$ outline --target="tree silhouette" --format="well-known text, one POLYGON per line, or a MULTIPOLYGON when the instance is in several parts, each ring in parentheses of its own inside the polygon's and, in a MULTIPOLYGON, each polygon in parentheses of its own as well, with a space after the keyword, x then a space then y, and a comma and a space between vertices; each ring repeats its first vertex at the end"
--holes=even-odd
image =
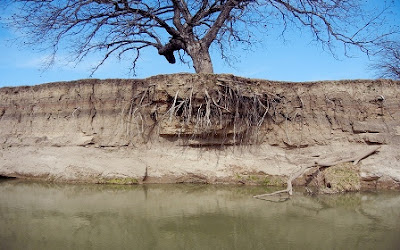
POLYGON ((392 42, 387 42, 381 45, 381 49, 378 54, 379 56, 378 62, 374 63, 371 68, 378 70, 380 77, 387 78, 400 79, 400 41, 390 41, 392 42))
MULTIPOLYGON (((213 66, 209 51, 211 45, 216 46, 225 58, 225 51, 232 45, 236 43, 252 44, 259 36, 259 32, 279 28, 284 32, 288 26, 309 30, 313 35, 314 39, 333 52, 338 44, 343 45, 346 52, 349 47, 357 47, 368 54, 374 45, 390 35, 391 31, 385 32, 379 31, 384 10, 373 15, 364 12, 359 0, 141 0, 6 0, 17 7, 11 22, 29 36, 28 44, 38 45, 50 45, 54 56, 60 47, 68 49, 76 55, 75 60, 79 62, 90 53, 101 51, 103 58, 94 70, 104 63, 112 55, 120 56, 131 53, 134 70, 142 49, 150 47, 154 48, 171 63, 176 63, 176 52, 182 52, 190 57, 196 73, 213 73, 213 66)), ((178 53, 183 61, 182 53, 178 53)))

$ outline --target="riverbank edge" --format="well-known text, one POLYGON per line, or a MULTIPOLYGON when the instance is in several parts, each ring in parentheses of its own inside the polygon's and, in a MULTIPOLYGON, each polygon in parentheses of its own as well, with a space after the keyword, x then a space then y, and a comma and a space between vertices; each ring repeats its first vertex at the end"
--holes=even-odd
MULTIPOLYGON (((242 78, 230 75, 213 75, 180 74, 157 76, 142 80, 113 79, 103 80, 93 79, 62 83, 52 83, 29 87, 2 88, 0 102, 0 176, 43 180, 53 182, 116 184, 166 183, 220 183, 277 186, 284 186, 288 177, 304 164, 314 164, 314 160, 328 160, 344 158, 375 145, 382 145, 381 150, 358 163, 359 189, 400 189, 400 156, 398 150, 400 143, 400 82, 388 80, 355 80, 294 83, 242 78), (242 110, 227 120, 216 123, 209 111, 226 116, 235 107, 220 100, 228 92, 232 103, 241 103, 242 110), (199 133, 182 109, 197 105, 192 114, 209 119, 199 133), (242 116, 252 119, 257 126, 243 127, 245 119, 232 118, 242 116), (242 122, 236 130, 234 121, 242 122), (255 130, 257 139, 252 138, 255 130)), ((325 177, 309 182, 310 177, 315 177, 313 172, 306 172, 293 183, 299 185, 330 186, 325 177)))

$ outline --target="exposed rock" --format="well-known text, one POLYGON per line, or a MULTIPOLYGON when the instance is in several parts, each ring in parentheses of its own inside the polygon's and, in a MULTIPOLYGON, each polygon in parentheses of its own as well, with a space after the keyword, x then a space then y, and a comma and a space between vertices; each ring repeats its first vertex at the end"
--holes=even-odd
POLYGON ((397 180, 388 176, 383 176, 382 178, 378 179, 376 184, 378 189, 400 189, 400 181, 397 180))
POLYGON ((372 120, 370 121, 365 121, 363 122, 359 121, 355 121, 352 126, 355 133, 382 133, 386 131, 386 128, 384 124, 380 124, 382 123, 382 121, 376 120, 372 120))
POLYGON ((385 144, 386 142, 385 136, 382 134, 371 134, 367 133, 362 136, 362 137, 365 142, 373 144, 385 144))
POLYGON ((361 172, 360 175, 362 181, 375 181, 382 177, 382 175, 380 174, 364 172, 361 172))

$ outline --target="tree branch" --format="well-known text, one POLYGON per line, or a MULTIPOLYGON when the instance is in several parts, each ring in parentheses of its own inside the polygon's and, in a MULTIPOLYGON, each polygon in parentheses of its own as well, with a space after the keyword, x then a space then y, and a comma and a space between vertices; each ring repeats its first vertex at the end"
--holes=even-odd
POLYGON ((264 194, 253 196, 255 198, 260 199, 264 199, 264 197, 276 195, 276 194, 287 193, 291 196, 293 193, 293 187, 292 182, 297 178, 301 176, 307 169, 315 167, 317 168, 324 167, 329 167, 348 162, 353 162, 354 165, 358 164, 359 161, 369 156, 377 151, 381 148, 381 146, 377 146, 361 152, 352 157, 350 157, 342 159, 335 161, 328 161, 324 162, 322 161, 318 161, 314 162, 314 164, 302 166, 301 168, 290 175, 287 181, 287 188, 283 190, 278 191, 271 193, 264 194))
POLYGON ((214 22, 212 26, 201 40, 202 44, 204 44, 204 46, 208 48, 215 39, 219 31, 226 20, 229 16, 232 9, 236 6, 237 2, 236 0, 229 0, 222 6, 222 10, 214 22))

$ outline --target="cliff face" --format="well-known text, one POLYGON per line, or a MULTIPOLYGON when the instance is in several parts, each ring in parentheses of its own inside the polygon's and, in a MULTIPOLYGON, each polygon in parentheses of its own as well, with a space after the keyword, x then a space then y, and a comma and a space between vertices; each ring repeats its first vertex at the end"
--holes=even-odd
POLYGON ((46 84, 30 87, 0 88, 0 176, 34 177, 64 181, 117 182, 237 182, 244 183, 276 180, 271 176, 286 176, 301 164, 326 157, 337 157, 354 153, 373 144, 382 145, 380 151, 359 163, 361 179, 369 186, 380 185, 400 186, 400 82, 387 80, 355 80, 349 81, 293 83, 248 79, 227 75, 202 75, 181 74, 156 76, 143 80, 86 80, 46 84))

